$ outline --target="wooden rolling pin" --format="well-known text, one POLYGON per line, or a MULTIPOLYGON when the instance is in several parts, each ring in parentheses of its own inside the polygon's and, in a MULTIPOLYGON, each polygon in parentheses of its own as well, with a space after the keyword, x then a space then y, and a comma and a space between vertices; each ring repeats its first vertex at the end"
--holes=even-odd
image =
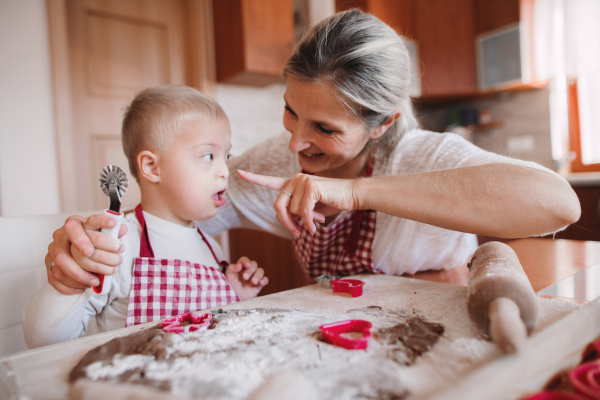
POLYGON ((508 245, 498 242, 489 242, 480 246, 475 252, 469 265, 470 273, 467 302, 468 313, 473 323, 496 343, 504 353, 516 353, 526 340, 527 336, 536 325, 539 313, 537 299, 533 289, 521 265, 515 252, 508 245))

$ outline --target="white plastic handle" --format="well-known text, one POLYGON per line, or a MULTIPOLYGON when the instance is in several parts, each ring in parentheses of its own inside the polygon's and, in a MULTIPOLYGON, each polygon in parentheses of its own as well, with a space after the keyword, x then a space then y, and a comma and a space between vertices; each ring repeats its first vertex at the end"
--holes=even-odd
MULTIPOLYGON (((101 232, 109 235, 115 239, 118 239, 118 236, 121 224, 124 217, 124 213, 116 213, 106 209, 103 213, 116 221, 116 225, 111 229, 105 228, 101 229, 101 232)), ((106 294, 110 291, 112 280, 112 276, 106 276, 102 274, 98 274, 100 282, 98 286, 94 287, 94 292, 100 294, 106 294)))

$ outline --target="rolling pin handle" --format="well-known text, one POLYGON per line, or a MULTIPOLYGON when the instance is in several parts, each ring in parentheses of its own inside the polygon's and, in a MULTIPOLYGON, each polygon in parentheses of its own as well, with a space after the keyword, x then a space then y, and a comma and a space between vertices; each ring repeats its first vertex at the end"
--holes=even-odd
POLYGON ((521 318, 519 306, 512 300, 505 297, 499 297, 490 302, 489 307, 489 318, 490 322, 489 331, 490 336, 493 342, 496 343, 505 354, 510 354, 518 352, 522 347, 528 336, 525 324, 521 318))

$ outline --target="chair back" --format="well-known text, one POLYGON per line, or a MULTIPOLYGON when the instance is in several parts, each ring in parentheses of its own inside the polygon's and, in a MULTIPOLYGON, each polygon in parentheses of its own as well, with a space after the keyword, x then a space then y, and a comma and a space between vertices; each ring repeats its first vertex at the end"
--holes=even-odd
MULTIPOLYGON (((53 240, 52 236, 53 232, 64 224, 68 214, 27 217, 0 217, 0 358, 20 351, 27 350, 21 323, 21 313, 27 303, 47 279, 45 264, 44 260, 47 253, 48 246, 53 240)), ((88 212, 80 215, 88 216, 95 212, 88 212)))

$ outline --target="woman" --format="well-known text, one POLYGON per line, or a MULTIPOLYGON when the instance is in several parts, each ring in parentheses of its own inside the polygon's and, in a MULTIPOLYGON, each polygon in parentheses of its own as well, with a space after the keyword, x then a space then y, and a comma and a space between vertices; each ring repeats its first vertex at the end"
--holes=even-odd
MULTIPOLYGON (((554 232, 578 220, 580 213, 579 201, 567 182, 556 174, 536 164, 512 159, 486 152, 452 134, 438 134, 418 129, 408 93, 410 75, 408 54, 399 35, 372 15, 351 9, 323 21, 307 34, 290 59, 284 71, 287 81, 284 127, 291 133, 269 140, 230 162, 231 170, 243 170, 232 175, 224 206, 217 217, 200 226, 212 235, 239 226, 262 229, 284 237, 294 236, 294 244, 300 260, 311 276, 329 273, 343 276, 366 271, 400 275, 425 270, 449 269, 465 264, 477 246, 475 234, 507 238, 526 237, 554 232)), ((110 273, 120 262, 120 244, 94 231, 112 224, 104 216, 92 216, 87 221, 73 216, 55 234, 46 259, 47 265, 54 264, 48 274, 49 282, 61 293, 74 293, 95 284, 95 273, 110 273)))

